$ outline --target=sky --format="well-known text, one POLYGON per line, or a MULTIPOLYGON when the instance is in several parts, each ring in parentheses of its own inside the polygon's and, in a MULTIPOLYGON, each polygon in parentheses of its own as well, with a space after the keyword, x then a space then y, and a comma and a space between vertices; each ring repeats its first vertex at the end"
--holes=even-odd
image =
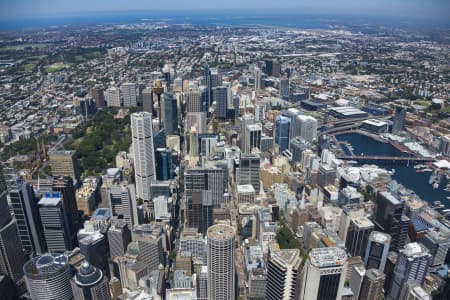
POLYGON ((40 18, 65 15, 81 15, 90 13, 103 12, 148 11, 161 10, 165 11, 214 10, 232 9, 237 10, 247 10, 250 14, 252 10, 267 10, 268 13, 282 10, 292 12, 317 14, 358 15, 396 17, 412 17, 424 19, 448 20, 450 16, 450 0, 269 0, 161 0, 157 1, 153 0, 0 0, 0 18, 7 19, 40 18))

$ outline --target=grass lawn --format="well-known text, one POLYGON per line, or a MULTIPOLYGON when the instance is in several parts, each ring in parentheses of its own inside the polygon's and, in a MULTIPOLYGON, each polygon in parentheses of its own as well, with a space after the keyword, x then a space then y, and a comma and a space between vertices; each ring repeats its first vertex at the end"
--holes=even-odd
POLYGON ((48 65, 43 68, 43 71, 46 73, 52 73, 57 72, 63 69, 68 68, 72 65, 68 64, 51 64, 53 65, 48 65))

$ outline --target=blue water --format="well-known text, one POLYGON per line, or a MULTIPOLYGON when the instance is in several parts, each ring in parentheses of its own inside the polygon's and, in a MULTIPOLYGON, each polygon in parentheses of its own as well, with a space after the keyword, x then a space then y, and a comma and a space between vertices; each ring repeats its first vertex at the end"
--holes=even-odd
POLYGON ((113 12, 101 12, 78 14, 68 14, 57 16, 42 16, 34 18, 1 18, 0 23, 0 30, 18 30, 42 28, 53 26, 74 25, 82 25, 133 24, 147 22, 153 23, 160 22, 168 24, 185 24, 209 26, 214 25, 260 25, 310 29, 323 29, 335 25, 377 25, 411 27, 449 28, 450 20, 426 20, 397 17, 351 15, 311 13, 307 11, 283 10, 250 10, 246 9, 234 10, 222 10, 168 11, 135 11, 113 12))
MULTIPOLYGON (((450 208, 450 200, 446 199, 446 197, 450 196, 450 193, 443 190, 448 182, 443 176, 439 189, 435 190, 428 182, 431 172, 417 173, 413 166, 399 165, 388 165, 384 164, 379 166, 388 170, 395 169, 395 173, 392 178, 406 187, 412 190, 420 197, 429 203, 436 201, 441 201, 446 207, 450 208)), ((355 133, 338 135, 335 137, 340 141, 346 141, 350 143, 354 149, 355 155, 361 155, 394 156, 405 156, 406 154, 400 151, 388 143, 381 143, 367 136, 355 133)))

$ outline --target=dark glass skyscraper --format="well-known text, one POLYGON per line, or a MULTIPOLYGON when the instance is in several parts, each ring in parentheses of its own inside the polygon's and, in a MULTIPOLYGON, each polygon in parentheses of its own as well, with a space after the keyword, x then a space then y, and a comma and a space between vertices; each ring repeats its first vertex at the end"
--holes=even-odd
POLYGON ((290 122, 290 118, 283 116, 279 115, 281 116, 277 116, 275 124, 275 143, 279 145, 280 149, 280 153, 281 152, 288 149, 289 147, 289 138, 290 122))
POLYGON ((158 148, 160 149, 157 149, 155 154, 156 170, 156 176, 157 180, 164 181, 166 181, 173 178, 172 156, 172 152, 168 149, 162 148, 158 148))
POLYGON ((165 94, 164 95, 164 126, 167 135, 171 135, 178 134, 178 109, 177 98, 172 94, 167 93, 165 94))

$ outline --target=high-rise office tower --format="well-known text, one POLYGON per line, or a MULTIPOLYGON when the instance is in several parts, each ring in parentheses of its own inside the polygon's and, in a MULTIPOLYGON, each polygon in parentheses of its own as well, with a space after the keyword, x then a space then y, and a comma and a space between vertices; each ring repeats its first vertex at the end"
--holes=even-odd
POLYGON ((260 123, 254 123, 256 124, 251 124, 247 125, 247 127, 245 133, 246 134, 244 147, 243 148, 243 152, 246 153, 250 153, 254 152, 259 153, 261 148, 261 140, 262 128, 260 123))
POLYGON ((400 134, 404 127, 406 115, 406 107, 401 106, 397 106, 395 109, 395 114, 393 122, 392 131, 393 134, 400 134))
POLYGON ((281 116, 277 116, 275 123, 275 143, 279 145, 280 149, 280 153, 288 149, 289 147, 289 143, 290 139, 289 138, 290 122, 291 122, 290 118, 283 116, 279 115, 281 116))
POLYGON ((299 136, 301 137, 310 143, 317 138, 317 121, 314 117, 303 115, 298 115, 291 119, 290 134, 290 139, 299 136))
POLYGON ((409 281, 404 284, 399 300, 430 300, 434 299, 432 297, 418 282, 414 281, 409 281))
POLYGON ((98 268, 102 271, 104 275, 109 276, 108 253, 108 243, 105 236, 101 232, 97 232, 82 238, 79 242, 79 246, 81 254, 84 255, 86 261, 90 264, 98 268))
POLYGON ((100 86, 95 86, 91 88, 90 93, 90 94, 92 98, 95 102, 97 108, 100 108, 105 107, 105 98, 103 90, 100 86))
POLYGON ((289 141, 289 151, 291 152, 292 156, 292 161, 293 163, 297 163, 301 162, 303 152, 308 149, 309 145, 307 141, 300 137, 296 137, 289 141))
POLYGON ((160 181, 165 181, 169 180, 173 178, 172 156, 172 152, 170 149, 162 148, 158 148, 155 153, 156 171, 156 179, 160 181))
POLYGON ((192 209, 189 210, 188 217, 188 222, 189 226, 193 227, 198 229, 200 233, 206 234, 207 230, 213 223, 213 213, 212 192, 207 190, 199 191, 192 192, 192 209))
POLYGON ((211 84, 211 88, 214 88, 218 86, 222 85, 221 76, 220 78, 219 70, 216 68, 210 68, 211 84))
POLYGON ((224 190, 224 170, 217 168, 194 168, 192 169, 186 169, 184 173, 184 188, 186 200, 187 208, 187 212, 188 216, 192 212, 188 205, 192 205, 192 194, 196 191, 200 192, 204 190, 212 191, 212 198, 213 206, 219 208, 223 200, 224 190))
POLYGON ((375 224, 378 231, 384 232, 390 234, 391 240, 390 250, 397 251, 405 245, 408 232, 409 219, 403 215, 404 203, 402 202, 389 192, 381 192, 378 193, 373 215, 373 221, 375 224))
POLYGON ((220 86, 213 88, 212 92, 213 94, 213 101, 215 101, 216 105, 216 117, 219 119, 226 119, 227 117, 228 105, 229 87, 227 86, 220 86))
POLYGON ((207 233, 207 255, 208 277, 208 299, 215 300, 234 300, 236 292, 235 289, 235 233, 234 229, 230 226, 222 224, 218 224, 210 227, 207 233))
POLYGON ((114 87, 111 87, 106 90, 105 96, 108 108, 109 107, 121 107, 121 102, 120 91, 118 88, 114 87))
POLYGON ((5 275, 14 283, 18 293, 23 292, 23 272, 22 267, 25 262, 25 257, 19 236, 19 231, 15 220, 11 216, 6 197, 6 192, 0 192, 0 273, 5 275))
POLYGON ((432 259, 432 257, 427 248, 421 244, 414 242, 406 245, 404 249, 400 250, 399 256, 395 265, 391 287, 388 295, 388 299, 394 300, 399 299, 401 291, 405 283, 409 281, 415 281, 423 284, 427 272, 432 259))
POLYGON ((38 201, 35 196, 32 188, 30 185, 19 180, 19 181, 13 184, 9 189, 9 196, 19 232, 19 236, 26 256, 33 254, 41 254, 46 250, 46 246, 43 231, 41 220, 39 214, 38 201))
POLYGON ((184 97, 186 105, 186 111, 187 113, 192 112, 203 112, 202 96, 200 91, 198 89, 194 89, 192 90, 187 91, 189 92, 184 93, 184 97))
POLYGON ((209 157, 214 154, 214 149, 216 145, 219 141, 219 136, 216 134, 201 134, 198 136, 199 144, 199 155, 202 155, 207 158, 211 158, 209 157))
POLYGON ((299 292, 300 285, 299 287, 301 269, 300 269, 302 260, 298 249, 285 249, 272 252, 268 262, 267 271, 267 279, 265 300, 280 300, 297 299, 299 292))
POLYGON ((283 99, 289 99, 290 93, 290 83, 289 78, 288 78, 285 77, 280 80, 280 97, 283 99))
POLYGON ((450 236, 448 232, 430 230, 425 235, 420 241, 425 247, 429 249, 430 253, 433 257, 430 267, 440 267, 445 263, 447 254, 450 246, 450 236))
POLYGON ((256 193, 259 193, 260 189, 260 156, 257 154, 241 154, 238 172, 237 180, 239 185, 251 184, 255 190, 256 193))
POLYGON ((111 297, 109 289, 109 285, 107 277, 103 274, 101 270, 90 264, 86 260, 81 265, 80 270, 76 273, 71 282, 74 298, 74 300, 110 300, 111 297))
POLYGON ((280 76, 281 70, 281 66, 279 62, 275 59, 271 59, 269 60, 265 60, 265 72, 267 75, 276 77, 280 76))
POLYGON ((255 66, 254 75, 254 86, 255 90, 257 90, 261 89, 261 72, 260 68, 256 67, 255 66))
POLYGON ((111 186, 108 190, 108 194, 109 206, 112 216, 116 216, 124 220, 128 225, 130 229, 137 221, 135 218, 136 216, 136 204, 134 198, 133 200, 134 195, 132 192, 132 186, 125 183, 120 184, 111 186))
POLYGON ((61 253, 72 250, 75 246, 73 242, 71 228, 67 214, 63 203, 64 201, 62 194, 56 192, 51 194, 45 194, 43 198, 38 202, 40 215, 42 223, 48 251, 52 253, 61 253))
POLYGON ((177 135, 178 133, 178 108, 177 99, 173 94, 167 93, 164 96, 164 127, 166 130, 166 134, 169 135, 177 135))
POLYGON ((131 242, 131 232, 126 221, 116 219, 111 222, 111 226, 108 230, 107 234, 108 238, 110 256, 113 261, 115 257, 124 256, 126 252, 128 244, 131 242))
POLYGON ((234 112, 233 120, 238 118, 240 114, 239 110, 240 106, 240 100, 239 96, 236 95, 232 97, 232 101, 234 112))
POLYGON ((374 229, 374 224, 366 217, 359 217, 351 219, 346 241, 346 249, 350 252, 352 256, 359 256, 364 257, 369 237, 371 233, 374 229))
POLYGON ((123 83, 120 87, 120 92, 123 100, 122 102, 124 107, 133 107, 137 106, 137 101, 136 84, 134 83, 123 83))
POLYGON ((330 247, 326 248, 315 248, 310 251, 309 258, 303 270, 300 297, 301 300, 311 300, 315 299, 326 300, 338 299, 341 295, 345 280, 345 274, 347 266, 347 254, 343 249, 335 247, 330 247))
POLYGON ((358 300, 378 300, 382 298, 383 292, 383 287, 386 276, 383 272, 377 269, 368 269, 365 274, 362 284, 358 300))
POLYGON ((212 93, 211 76, 211 72, 209 67, 206 63, 203 69, 203 78, 204 84, 206 87, 204 91, 207 99, 208 104, 208 108, 211 105, 212 101, 212 93))
POLYGON ((206 122, 207 118, 207 114, 204 112, 190 112, 186 113, 186 124, 185 129, 189 129, 193 126, 197 126, 197 131, 199 134, 203 134, 207 132, 207 124, 206 122))
POLYGON ((61 194, 62 204, 64 207, 64 212, 66 213, 69 224, 70 232, 70 240, 74 247, 77 245, 77 231, 81 228, 81 224, 77 206, 75 190, 73 181, 71 177, 66 176, 64 177, 60 176, 54 178, 52 186, 52 191, 57 192, 61 194))
POLYGON ((153 118, 156 118, 156 111, 154 111, 153 104, 153 92, 151 88, 150 87, 146 87, 142 92, 143 110, 144 111, 152 114, 153 118))
POLYGON ((389 234, 384 233, 376 231, 372 231, 370 235, 368 240, 364 258, 364 263, 367 269, 371 269, 373 268, 377 269, 383 273, 385 266, 389 250, 391 238, 389 234))
POLYGON ((162 264, 164 265, 164 257, 162 241, 162 231, 161 227, 149 224, 145 224, 143 225, 137 225, 133 227, 132 236, 133 234, 133 241, 137 242, 139 250, 139 257, 142 262, 146 263, 149 271, 158 270, 159 265, 162 264))
POLYGON ((365 215, 365 212, 364 205, 360 204, 347 204, 349 205, 344 205, 342 208, 343 213, 340 219, 339 230, 338 236, 344 241, 346 240, 349 225, 352 218, 361 217, 365 215))
POLYGON ((67 256, 63 255, 53 255, 47 254, 42 256, 38 256, 25 263, 23 270, 25 274, 25 281, 32 300, 44 300, 48 299, 69 300, 73 300, 73 293, 70 281, 71 275, 70 267, 67 256))
POLYGON ((76 152, 72 150, 66 150, 64 151, 54 151, 50 153, 50 163, 52 171, 52 175, 55 177, 63 176, 67 176, 71 177, 74 182, 79 179, 80 174, 78 165, 77 161, 76 152))
POLYGON ((197 273, 196 284, 197 300, 208 300, 208 293, 207 289, 208 283, 208 267, 206 266, 202 266, 199 273, 197 273))
POLYGON ((137 197, 142 199, 143 201, 147 202, 151 201, 151 194, 150 190, 152 182, 155 182, 155 172, 154 151, 152 125, 152 117, 150 113, 146 112, 138 112, 131 115, 132 146, 135 165, 135 173, 136 191, 137 197))

